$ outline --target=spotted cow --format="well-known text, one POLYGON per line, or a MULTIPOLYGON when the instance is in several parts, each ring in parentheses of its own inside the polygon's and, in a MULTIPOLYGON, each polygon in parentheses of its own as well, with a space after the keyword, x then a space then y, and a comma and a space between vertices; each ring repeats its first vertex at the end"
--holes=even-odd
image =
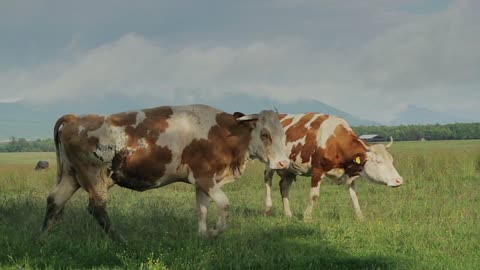
POLYGON ((167 185, 179 181, 195 185, 200 237, 213 237, 226 230, 226 221, 229 202, 221 187, 225 183, 233 181, 241 176, 249 159, 258 159, 267 164, 270 169, 281 169, 289 167, 289 160, 285 150, 285 135, 276 112, 270 111, 263 111, 258 114, 246 115, 240 113, 230 114, 205 105, 188 105, 184 106, 160 107, 108 115, 64 115, 55 123, 54 136, 58 168, 57 175, 57 184, 47 198, 47 208, 42 231, 44 236, 55 223, 65 204, 80 187, 89 193, 88 210, 111 238, 120 241, 125 241, 124 237, 116 231, 107 214, 107 191, 115 184, 132 190, 143 191, 167 185), (208 206, 211 199, 215 202, 219 210, 219 217, 215 229, 208 230, 206 225, 208 206))
MULTIPOLYGON (((292 162, 290 168, 295 168, 295 173, 290 170, 277 170, 277 174, 281 177, 280 188, 285 214, 288 218, 292 216, 288 198, 290 186, 298 174, 305 176, 311 176, 311 188, 309 198, 309 203, 304 213, 304 221, 312 221, 312 209, 319 195, 319 189, 322 179, 327 177, 335 180, 339 183, 347 184, 357 217, 361 220, 364 220, 358 201, 356 190, 356 178, 362 176, 376 183, 384 184, 388 186, 395 187, 402 185, 403 179, 393 165, 393 157, 385 150, 393 144, 393 138, 387 146, 382 144, 368 145, 360 139, 356 135, 345 120, 339 117, 315 113, 295 114, 297 115, 285 114, 278 115, 285 131, 287 151, 292 162)), ((274 170, 267 168, 264 175, 266 189, 265 214, 269 215, 272 207, 271 192, 272 179, 274 170)))

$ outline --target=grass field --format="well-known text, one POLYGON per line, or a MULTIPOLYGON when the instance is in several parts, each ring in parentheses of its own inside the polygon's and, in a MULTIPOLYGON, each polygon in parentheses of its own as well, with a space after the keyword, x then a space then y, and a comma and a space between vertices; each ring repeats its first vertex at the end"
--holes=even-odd
MULTIPOLYGON (((394 189, 368 183, 363 179, 359 184, 359 200, 366 218, 365 222, 357 222, 348 193, 344 187, 328 183, 322 185, 319 201, 314 211, 314 222, 306 225, 302 220, 302 212, 306 205, 309 188, 309 179, 299 178, 292 188, 290 198, 294 217, 291 221, 283 217, 277 177, 273 188, 274 210, 272 217, 263 217, 264 194, 261 164, 252 163, 241 180, 223 187, 231 202, 228 231, 217 239, 205 241, 197 237, 194 191, 192 186, 180 183, 141 193, 115 187, 110 192, 109 210, 113 222, 129 241, 127 247, 110 241, 86 210, 87 199, 86 192, 78 191, 66 207, 63 222, 53 229, 45 243, 33 242, 39 232, 45 209, 46 196, 55 182, 54 153, 38 153, 0 154, 0 267, 8 269, 28 269, 32 268, 53 269, 65 268, 78 269, 332 269, 480 269, 480 140, 471 141, 397 142, 392 148, 396 166, 405 181, 404 186, 394 189), (53 169, 35 173, 34 167, 39 158, 52 161, 53 169)), ((213 225, 216 218, 216 207, 211 203, 209 221, 213 225)))

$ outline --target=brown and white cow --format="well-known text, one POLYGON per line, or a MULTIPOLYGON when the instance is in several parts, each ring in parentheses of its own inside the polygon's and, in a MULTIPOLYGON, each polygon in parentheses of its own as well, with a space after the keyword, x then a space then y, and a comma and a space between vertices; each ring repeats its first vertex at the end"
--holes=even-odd
POLYGON ((65 204, 80 187, 87 191, 89 195, 88 209, 108 235, 115 240, 124 241, 123 236, 114 230, 106 210, 108 189, 116 184, 137 191, 143 191, 163 186, 178 181, 193 184, 196 188, 196 197, 200 237, 216 236, 225 230, 229 200, 220 188, 224 184, 239 178, 250 158, 257 158, 268 165, 269 169, 280 169, 288 167, 289 160, 285 150, 285 135, 276 112, 265 111, 252 115, 245 115, 241 113, 229 114, 205 105, 189 105, 185 106, 161 107, 121 113, 106 116, 96 115, 65 115, 56 122, 54 130, 58 169, 56 186, 47 198, 47 209, 42 231, 46 234, 57 219, 65 204), (207 211, 210 200, 214 201, 219 209, 219 218, 215 229, 207 230, 207 211))
MULTIPOLYGON (((280 186, 285 215, 292 217, 288 198, 290 186, 298 174, 305 176, 311 176, 311 186, 309 203, 304 213, 304 221, 312 221, 312 209, 318 197, 321 180, 328 176, 340 183, 346 183, 357 215, 360 220, 364 220, 358 201, 355 178, 362 176, 376 183, 384 184, 388 186, 395 187, 402 185, 403 180, 393 165, 393 157, 385 150, 393 144, 393 138, 388 145, 378 144, 369 146, 360 140, 344 119, 334 116, 313 113, 291 115, 287 114, 279 115, 283 127, 285 131, 287 151, 291 160, 291 169, 294 168, 296 173, 291 170, 277 170, 277 174, 281 177, 280 186)), ((265 214, 269 215, 272 207, 271 192, 271 187, 274 170, 266 168, 264 178, 266 187, 265 214)))

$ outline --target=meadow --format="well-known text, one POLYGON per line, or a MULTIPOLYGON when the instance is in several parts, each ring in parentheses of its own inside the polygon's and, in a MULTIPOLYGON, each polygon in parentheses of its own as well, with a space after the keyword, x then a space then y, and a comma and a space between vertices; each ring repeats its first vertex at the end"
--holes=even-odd
MULTIPOLYGON (((480 140, 460 141, 395 142, 392 149, 395 165, 405 181, 404 186, 395 189, 370 183, 362 178, 359 183, 358 195, 366 219, 364 223, 356 220, 346 187, 327 182, 322 184, 319 200, 314 211, 314 223, 304 224, 302 217, 309 191, 309 179, 299 177, 290 191, 290 200, 294 216, 290 221, 283 216, 277 175, 273 187, 273 216, 263 217, 264 201, 263 165, 253 162, 240 180, 224 187, 231 204, 230 209, 229 227, 226 233, 213 240, 202 240, 197 235, 194 190, 192 186, 180 183, 141 193, 115 187, 110 190, 109 212, 113 222, 129 241, 126 246, 110 241, 86 210, 87 198, 85 191, 78 191, 66 206, 63 221, 54 228, 45 242, 34 241, 39 233, 45 209, 47 195, 55 182, 55 168, 54 153, 0 153, 0 268, 5 269, 414 269, 480 269, 480 140), (39 159, 48 159, 53 167, 46 171, 36 172, 33 167, 39 159)), ((216 221, 216 207, 212 202, 209 214, 210 226, 216 221)))

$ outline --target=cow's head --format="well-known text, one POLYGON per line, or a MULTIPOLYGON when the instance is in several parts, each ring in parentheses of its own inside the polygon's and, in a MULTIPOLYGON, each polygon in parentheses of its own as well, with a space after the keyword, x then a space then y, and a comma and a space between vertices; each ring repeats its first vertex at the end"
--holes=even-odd
POLYGON ((363 171, 362 171, 361 175, 370 180, 376 183, 384 184, 393 187, 397 187, 403 184, 403 178, 399 174, 393 164, 393 157, 387 150, 393 143, 393 139, 394 138, 390 137, 391 142, 387 145, 380 144, 376 144, 368 146, 359 139, 359 140, 364 146, 367 151, 367 158, 365 162, 363 171))
POLYGON ((268 164, 270 169, 283 169, 288 168, 290 162, 285 148, 286 140, 285 134, 278 117, 278 113, 273 111, 268 110, 266 111, 262 111, 258 114, 244 115, 240 113, 234 113, 238 122, 247 122, 252 125, 251 138, 249 145, 249 152, 251 157, 260 159, 264 163, 268 164))

